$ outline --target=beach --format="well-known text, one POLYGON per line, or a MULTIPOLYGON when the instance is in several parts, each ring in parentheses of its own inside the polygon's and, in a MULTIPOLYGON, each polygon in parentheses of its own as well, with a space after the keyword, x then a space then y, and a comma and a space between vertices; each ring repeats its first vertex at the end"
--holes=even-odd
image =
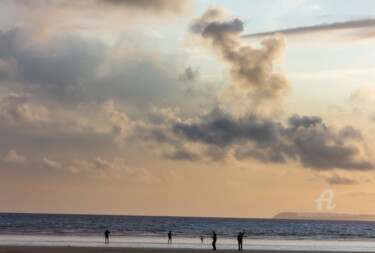
POLYGON ((243 241, 243 250, 259 251, 266 252, 280 251, 291 252, 344 252, 373 252, 375 248, 375 223, 359 221, 318 221, 296 220, 256 219, 189 217, 126 216, 96 215, 29 214, 0 213, 0 247, 7 252, 19 252, 10 249, 24 250, 29 248, 46 250, 50 247, 54 247, 58 250, 68 249, 75 250, 88 248, 91 252, 108 250, 116 252, 116 249, 146 252, 150 249, 165 251, 207 251, 212 249, 212 231, 216 231, 218 236, 217 245, 218 250, 237 250, 237 231, 246 231, 243 241), (109 244, 104 244, 104 232, 107 228, 111 231, 109 238, 109 244), (167 234, 171 229, 173 244, 167 245, 167 234), (202 244, 201 236, 205 236, 202 244))
MULTIPOLYGON (((171 249, 139 248, 119 248, 97 247, 96 248, 90 247, 45 247, 37 246, 39 247, 17 246, 0 246, 0 253, 100 253, 128 253, 132 252, 141 253, 159 253, 166 252, 173 253, 208 252, 213 250, 205 249, 207 250, 199 249, 171 249)), ((300 252, 307 253, 328 253, 333 251, 292 251, 270 250, 243 250, 244 252, 259 253, 296 253, 300 252)), ((236 250, 216 250, 221 251, 228 253, 235 252, 239 252, 236 250)), ((334 252, 339 252, 338 250, 334 252)), ((354 250, 350 252, 355 252, 354 250)))

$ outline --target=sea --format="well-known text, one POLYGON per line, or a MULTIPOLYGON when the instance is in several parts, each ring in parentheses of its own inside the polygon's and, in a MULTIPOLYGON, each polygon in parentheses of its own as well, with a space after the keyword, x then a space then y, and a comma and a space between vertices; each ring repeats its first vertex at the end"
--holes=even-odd
POLYGON ((375 251, 375 222, 355 221, 286 220, 268 219, 228 218, 182 217, 138 216, 106 215, 40 214, 6 213, 0 213, 0 246, 19 246, 104 247, 153 248, 174 248, 211 249, 212 238, 211 240, 212 231, 216 232, 218 237, 217 244, 217 249, 237 249, 237 234, 241 231, 245 230, 243 249, 279 250, 346 251, 375 251), (104 244, 104 233, 105 229, 110 229, 110 240, 109 244, 104 244), (172 244, 167 244, 167 233, 172 230, 172 244), (200 237, 204 238, 202 243, 200 237))

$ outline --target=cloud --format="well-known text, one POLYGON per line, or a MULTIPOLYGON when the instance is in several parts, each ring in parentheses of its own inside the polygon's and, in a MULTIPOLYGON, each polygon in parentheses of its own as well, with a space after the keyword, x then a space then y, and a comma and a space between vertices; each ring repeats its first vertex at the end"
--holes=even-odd
MULTIPOLYGON (((113 26, 122 27, 129 26, 129 20, 135 20, 147 16, 147 18, 162 18, 170 16, 175 16, 177 17, 184 16, 190 13, 192 9, 192 1, 188 0, 184 1, 152 0, 96 0, 78 1, 62 0, 58 1, 48 0, 43 0, 35 2, 31 1, 19 1, 0 1, 2 8, 14 10, 10 13, 4 14, 6 18, 14 22, 3 22, 6 24, 10 23, 10 26, 16 25, 26 27, 30 32, 34 32, 33 38, 37 40, 41 38, 47 38, 56 33, 64 32, 79 31, 89 31, 105 29, 106 30, 113 28, 113 26)), ((130 26, 134 26, 134 21, 130 26)))
POLYGON ((196 81, 196 80, 199 75, 199 74, 198 70, 194 70, 190 67, 187 67, 184 72, 179 76, 179 80, 183 82, 191 82, 196 81))
POLYGON ((26 157, 21 155, 17 154, 16 150, 12 149, 9 150, 9 151, 3 159, 3 161, 7 162, 8 163, 12 163, 16 164, 23 163, 26 161, 26 157))
POLYGON ((311 126, 311 125, 315 127, 316 125, 322 123, 322 119, 320 117, 312 116, 314 117, 303 116, 301 117, 296 114, 294 115, 288 119, 289 125, 290 125, 295 129, 296 129, 302 126, 303 127, 307 128, 311 126))
POLYGON ((186 14, 189 10, 190 12, 190 8, 191 0, 184 1, 156 0, 96 0, 104 5, 110 6, 112 8, 120 8, 118 7, 130 8, 139 11, 148 11, 159 14, 171 13, 174 14, 186 14))
POLYGON ((172 124, 180 121, 181 119, 179 118, 177 114, 181 111, 179 107, 169 108, 161 108, 154 106, 153 106, 149 109, 148 116, 148 120, 152 123, 157 125, 166 124, 172 124))
POLYGON ((46 86, 54 86, 62 88, 77 84, 80 78, 93 74, 95 69, 101 60, 106 48, 105 45, 97 40, 90 40, 76 36, 69 36, 52 39, 51 43, 47 44, 40 44, 32 46, 23 44, 19 41, 24 41, 29 39, 29 37, 24 29, 12 29, 6 32, 0 32, 0 52, 3 64, 7 63, 3 68, 8 69, 8 72, 13 72, 18 74, 13 74, 3 79, 20 82, 24 82, 46 86))
POLYGON ((339 174, 335 174, 330 177, 327 177, 326 180, 329 184, 334 185, 350 185, 355 184, 358 182, 350 178, 338 175, 339 174))
POLYGON ((351 126, 347 125, 348 126, 344 126, 339 132, 338 135, 339 139, 355 139, 360 140, 362 139, 362 135, 360 131, 351 126))
POLYGON ((38 125, 50 122, 49 118, 50 112, 44 107, 32 107, 30 100, 30 94, 22 95, 12 93, 2 98, 0 102, 0 117, 4 118, 8 123, 13 124, 25 123, 27 124, 38 125))
POLYGON ((62 167, 62 165, 58 162, 51 159, 45 158, 43 158, 42 162, 47 168, 52 169, 61 169, 62 167))
POLYGON ((353 102, 364 102, 370 99, 374 98, 375 93, 375 89, 373 87, 367 86, 366 87, 362 87, 358 89, 357 89, 351 94, 350 99, 353 102))
POLYGON ((84 177, 107 178, 117 178, 126 180, 147 181, 151 180, 153 177, 152 172, 146 169, 131 167, 125 164, 125 162, 122 158, 115 156, 111 161, 98 156, 91 160, 79 159, 72 159, 64 163, 45 157, 41 159, 35 158, 27 158, 24 156, 20 155, 12 148, 1 160, 6 163, 0 166, 18 166, 14 168, 25 170, 31 167, 36 174, 47 169, 53 172, 56 172, 74 175, 78 175, 84 177))
POLYGON ((200 18, 195 18, 197 19, 192 20, 189 26, 189 31, 193 33, 200 34, 203 32, 206 26, 217 21, 218 20, 224 20, 227 16, 228 14, 225 9, 224 9, 219 5, 215 6, 210 6, 200 18))
MULTIPOLYGON (((245 24, 238 18, 231 18, 221 7, 211 7, 200 17, 191 22, 189 30, 220 56, 229 67, 232 79, 230 87, 224 96, 233 95, 233 99, 244 105, 246 113, 239 115, 223 110, 227 106, 213 91, 204 89, 204 82, 197 69, 188 66, 179 77, 180 85, 176 85, 176 61, 153 51, 142 51, 142 45, 133 46, 122 38, 111 44, 83 35, 68 32, 55 36, 57 30, 74 25, 69 22, 77 6, 90 6, 94 1, 82 2, 69 2, 65 7, 57 5, 50 14, 46 5, 30 1, 27 7, 32 13, 29 18, 44 12, 53 21, 52 27, 48 27, 50 23, 26 25, 28 19, 22 20, 23 25, 17 23, 11 29, 0 32, 0 68, 1 88, 20 91, 6 95, 0 100, 0 134, 2 141, 1 149, 12 147, 18 150, 25 145, 43 153, 35 162, 41 167, 83 175, 109 177, 151 178, 151 171, 130 167, 119 157, 109 159, 104 157, 126 149, 123 144, 144 145, 167 159, 192 161, 221 160, 230 157, 238 160, 255 159, 263 162, 280 163, 294 162, 315 170, 330 170, 336 168, 348 170, 370 170, 373 166, 364 149, 364 141, 359 131, 347 125, 337 130, 325 125, 320 117, 314 117, 293 115, 285 124, 258 112, 264 107, 278 107, 291 89, 291 85, 284 75, 276 70, 275 62, 281 57, 286 47, 284 36, 276 35, 263 39, 258 48, 243 44, 241 35, 245 24), (200 85, 194 91, 201 94, 192 102, 198 105, 198 116, 192 113, 183 98, 184 85, 194 85, 200 85), (35 28, 35 34, 54 29, 44 43, 22 43, 32 41, 35 28), (54 157, 69 150, 65 160, 57 161, 46 157, 54 157), (211 106, 200 106, 209 99, 217 108, 206 114, 211 106), (95 157, 73 159, 71 153, 80 157, 95 157), (57 14, 56 19, 50 17, 57 14)), ((99 7, 115 9, 126 16, 123 8, 139 12, 146 10, 155 13, 179 13, 178 6, 184 6, 182 1, 96 1, 99 7)), ((15 152, 9 152, 9 161, 23 158, 15 152)), ((86 24, 71 29, 87 28, 86 24)), ((41 21, 45 22, 45 16, 40 16, 41 21)), ((106 8, 104 15, 110 15, 106 8)))
POLYGON ((180 160, 191 161, 195 161, 199 160, 199 156, 197 154, 184 150, 178 150, 176 151, 171 153, 167 153, 163 155, 166 158, 173 160, 180 160))
POLYGON ((6 78, 9 77, 9 78, 14 77, 18 74, 18 66, 17 62, 14 58, 10 58, 5 60, 1 59, 0 60, 0 77, 6 78))
POLYGON ((200 35, 208 44, 212 46, 221 57, 229 64, 234 82, 234 86, 239 89, 241 93, 246 93, 253 102, 255 108, 267 107, 271 104, 279 104, 283 100, 283 96, 291 91, 291 85, 284 75, 277 73, 274 69, 274 62, 282 55, 285 50, 286 45, 284 37, 280 35, 264 38, 261 42, 261 48, 257 49, 249 45, 243 45, 240 36, 244 28, 241 20, 237 18, 229 19, 224 11, 220 8, 214 7, 210 7, 201 17, 193 20, 190 25, 189 30, 194 34, 200 35))
POLYGON ((295 115, 289 118, 288 125, 286 126, 279 122, 252 114, 242 118, 236 118, 230 115, 224 113, 216 108, 212 113, 207 116, 202 118, 198 123, 190 123, 180 122, 173 125, 173 132, 187 141, 194 143, 200 143, 206 146, 213 147, 220 149, 226 153, 234 152, 234 157, 239 160, 250 158, 254 158, 263 162, 284 163, 291 159, 298 161, 305 167, 317 170, 329 170, 337 168, 345 170, 369 170, 373 169, 373 165, 370 159, 366 153, 366 147, 362 139, 359 131, 350 126, 345 126, 338 131, 328 127, 324 124, 321 118, 295 115))
MULTIPOLYGON (((22 97, 26 94, 30 94, 21 105, 21 100, 14 101, 7 108, 3 107, 3 119, 7 117, 8 122, 27 122, 36 125, 42 125, 42 121, 49 120, 60 122, 66 118, 73 122, 80 121, 83 115, 79 115, 74 111, 77 106, 98 99, 105 101, 114 101, 122 106, 143 112, 142 107, 148 107, 150 103, 167 107, 179 103, 191 103, 182 100, 184 93, 180 86, 176 84, 176 74, 177 68, 173 57, 164 58, 162 54, 152 49, 147 50, 140 46, 133 46, 128 37, 130 33, 128 29, 123 30, 117 27, 116 38, 111 36, 116 42, 106 43, 102 36, 88 36, 82 33, 69 33, 52 36, 42 43, 30 43, 33 32, 33 27, 12 21, 13 27, 0 31, 0 89, 9 90, 22 97), (56 112, 64 111, 64 117, 56 116, 56 112), (14 112, 18 112, 18 119, 14 112), (45 114, 41 113, 44 107, 45 114), (37 116, 41 116, 39 122, 37 116)), ((22 16, 23 22, 32 26, 41 21, 44 25, 69 22, 69 10, 85 4, 97 11, 98 4, 89 5, 95 1, 89 1, 85 3, 68 1, 44 1, 36 3, 20 0, 15 9, 24 8, 27 15, 22 16), (24 21, 27 17, 36 15, 39 11, 49 16, 49 7, 58 12, 58 16, 45 21, 43 15, 38 15, 38 19, 28 22, 24 21), (66 13, 64 20, 60 20, 62 13, 66 13)), ((118 145, 125 139, 129 128, 124 115, 121 121, 114 119, 114 112, 107 111, 108 120, 112 122, 112 133, 118 145)), ((175 6, 182 6, 189 5, 189 1, 182 1, 172 2, 160 1, 160 5, 175 6)), ((141 1, 129 1, 129 5, 142 5, 141 1)), ((82 19, 91 19, 82 13, 82 19)), ((159 1, 151 1, 149 5, 154 5, 159 1)), ((107 3, 115 9, 115 4, 107 3)), ((92 123, 85 119, 88 126, 92 123)), ((133 36, 139 39, 138 35, 133 36)), ((122 17, 126 16, 123 12, 122 17)))
POLYGON ((329 70, 317 72, 298 73, 294 73, 288 74, 288 77, 292 79, 313 80, 325 80, 330 79, 328 80, 334 79, 332 80, 351 78, 356 78, 360 76, 366 75, 367 76, 373 76, 375 72, 375 68, 369 67, 362 67, 358 68, 348 68, 329 70))
POLYGON ((207 120, 204 122, 194 124, 178 123, 174 124, 173 129, 174 133, 183 135, 191 141, 196 141, 211 145, 224 146, 228 146, 235 142, 240 142, 243 140, 252 140, 260 143, 271 142, 276 136, 276 124, 273 122, 266 119, 259 118, 254 115, 250 115, 246 118, 235 120, 231 116, 223 114, 219 109, 215 109, 211 114, 207 116, 207 120))
POLYGON ((262 37, 280 33, 286 36, 302 35, 306 35, 312 33, 319 33, 337 31, 343 31, 348 30, 351 32, 349 37, 359 39, 364 39, 373 38, 375 34, 374 32, 371 33, 372 29, 375 28, 375 19, 371 18, 366 19, 352 20, 347 21, 338 22, 327 24, 322 24, 310 26, 305 26, 293 28, 278 30, 267 32, 244 35, 243 37, 247 38, 251 38, 262 37))
POLYGON ((71 107, 80 103, 89 98, 90 94, 96 98, 97 96, 94 85, 98 82, 98 68, 102 64, 104 55, 109 48, 109 46, 95 39, 89 39, 82 36, 62 36, 51 39, 50 43, 39 44, 31 46, 20 42, 30 40, 24 29, 12 29, 6 32, 0 32, 0 49, 1 61, 13 64, 15 69, 4 72, 0 71, 0 86, 17 93, 26 93, 30 94, 40 102, 45 102, 49 100, 50 104, 71 107))
POLYGON ((189 101, 189 108, 191 112, 198 113, 204 108, 212 108, 217 100, 216 94, 220 88, 222 82, 218 80, 212 80, 210 76, 200 74, 199 68, 188 67, 179 75, 178 79, 185 94, 185 101, 189 101))
POLYGON ((139 168, 132 168, 126 165, 123 159, 116 157, 112 161, 106 160, 100 157, 96 157, 93 161, 91 161, 76 159, 72 160, 70 164, 67 168, 67 170, 74 174, 80 174, 85 176, 94 177, 108 177, 125 178, 139 180, 149 180, 152 176, 150 172, 147 170, 139 168))
POLYGON ((184 12, 190 8, 191 0, 181 1, 157 0, 93 0, 89 0, 82 3, 74 1, 65 0, 61 0, 57 2, 52 0, 43 0, 36 2, 32 2, 28 1, 18 0, 19 1, 14 1, 16 5, 20 5, 26 8, 32 9, 41 8, 47 6, 55 6, 64 10, 78 9, 84 7, 91 9, 93 11, 104 11, 101 9, 97 9, 99 4, 99 8, 105 6, 114 10, 120 8, 129 8, 136 11, 153 11, 158 13, 161 12, 177 12, 175 13, 184 12))
POLYGON ((43 103, 43 100, 39 100, 30 94, 18 94, 12 93, 3 97, 0 101, 0 129, 8 135, 14 137, 15 132, 19 130, 19 136, 23 136, 29 140, 41 138, 44 139, 43 135, 58 139, 63 136, 68 139, 73 135, 80 135, 84 138, 91 134, 94 139, 94 135, 103 135, 103 127, 106 126, 108 137, 111 137, 111 126, 112 128, 112 133, 116 142, 122 142, 127 136, 127 131, 130 132, 133 126, 134 122, 128 119, 125 113, 115 109, 114 102, 110 100, 106 102, 96 103, 83 103, 76 107, 73 107, 73 111, 69 108, 63 108, 50 104, 48 110, 45 106, 41 106, 36 103, 43 103))
POLYGON ((220 44, 224 44, 223 43, 222 39, 233 34, 234 35, 236 35, 240 33, 244 30, 243 22, 240 20, 236 18, 236 19, 225 21, 217 21, 207 24, 204 28, 202 32, 202 36, 205 38, 211 38, 216 42, 220 44))
POLYGON ((108 101, 102 105, 102 109, 104 113, 105 116, 112 125, 112 133, 114 136, 114 142, 118 144, 118 145, 122 145, 127 137, 130 135, 133 130, 135 126, 135 122, 131 121, 125 113, 117 110, 116 109, 113 101, 108 101))
POLYGON ((181 119, 178 114, 180 110, 178 107, 172 108, 159 108, 155 106, 150 107, 146 120, 145 118, 141 123, 137 124, 137 126, 134 130, 133 138, 139 139, 143 141, 147 146, 153 149, 158 148, 155 150, 161 151, 164 157, 175 157, 176 152, 180 152, 183 151, 183 145, 179 139, 175 137, 171 129, 171 126, 176 123, 181 122, 181 119))
POLYGON ((112 46, 100 41, 82 36, 71 35, 67 36, 56 36, 46 44, 30 45, 19 41, 28 41, 28 37, 24 29, 12 29, 6 32, 0 32, 0 54, 2 58, 0 62, 0 87, 4 90, 14 90, 18 92, 1 97, 0 106, 0 116, 8 124, 15 125, 23 132, 22 125, 55 128, 55 135, 68 130, 89 129, 96 131, 98 128, 96 121, 106 119, 106 128, 110 124, 109 128, 116 143, 120 146, 131 133, 133 121, 129 119, 127 114, 115 107, 114 103, 140 111, 144 113, 141 106, 146 107, 151 103, 173 104, 182 100, 178 97, 183 97, 183 92, 176 82, 176 74, 170 57, 167 63, 157 52, 122 46, 127 42, 122 40, 117 44, 112 46), (94 100, 108 101, 94 108, 101 114, 89 116, 76 109, 85 104, 89 104, 94 100), (17 67, 13 75, 10 67, 12 64, 17 67))
POLYGON ((360 140, 357 141, 349 139, 349 140, 324 124, 318 124, 320 125, 299 128, 294 131, 287 130, 287 137, 292 138, 292 146, 304 166, 318 170, 327 170, 335 168, 339 168, 347 170, 371 170, 374 166, 370 159, 366 153, 366 145, 360 140))
POLYGON ((345 170, 372 170, 373 166, 360 132, 349 125, 337 129, 326 125, 321 117, 292 115, 285 124, 269 117, 264 108, 280 108, 285 95, 291 91, 291 85, 284 75, 275 71, 274 65, 276 60, 282 55, 286 47, 285 38, 279 34, 261 39, 260 48, 254 48, 249 45, 244 45, 241 35, 244 29, 244 23, 239 18, 230 18, 224 9, 217 6, 210 6, 202 16, 191 21, 188 30, 194 35, 200 36, 208 46, 212 47, 225 62, 229 65, 233 82, 228 91, 218 97, 216 108, 207 115, 201 117, 193 122, 180 121, 173 124, 174 141, 178 143, 199 144, 203 150, 208 152, 200 152, 209 157, 220 160, 223 156, 231 156, 238 160, 252 158, 263 162, 284 163, 295 161, 308 168, 315 170, 331 170, 337 168, 345 170))

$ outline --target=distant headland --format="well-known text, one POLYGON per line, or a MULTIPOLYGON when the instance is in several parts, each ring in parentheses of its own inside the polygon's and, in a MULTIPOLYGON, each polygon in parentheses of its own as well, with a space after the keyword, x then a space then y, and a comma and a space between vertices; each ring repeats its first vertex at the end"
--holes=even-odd
POLYGON ((285 219, 306 220, 328 220, 349 221, 375 221, 375 215, 359 214, 334 213, 312 212, 283 212, 274 216, 273 219, 285 219))

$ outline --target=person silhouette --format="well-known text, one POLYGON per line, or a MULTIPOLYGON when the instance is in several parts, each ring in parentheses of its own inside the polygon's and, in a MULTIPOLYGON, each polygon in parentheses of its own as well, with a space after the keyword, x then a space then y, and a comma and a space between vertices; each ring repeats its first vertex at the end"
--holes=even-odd
POLYGON ((109 243, 109 236, 110 232, 107 228, 104 233, 105 237, 105 242, 106 244, 109 243))
POLYGON ((243 230, 242 234, 240 231, 237 237, 238 243, 238 251, 242 251, 243 239, 243 238, 245 231, 243 230))
POLYGON ((215 232, 216 231, 213 231, 212 240, 213 238, 212 247, 213 245, 213 250, 216 250, 216 246, 217 236, 215 232))
POLYGON ((172 244, 172 233, 173 232, 169 231, 168 236, 168 244, 172 244))
POLYGON ((201 242, 202 244, 204 240, 204 238, 203 234, 200 238, 201 242))

